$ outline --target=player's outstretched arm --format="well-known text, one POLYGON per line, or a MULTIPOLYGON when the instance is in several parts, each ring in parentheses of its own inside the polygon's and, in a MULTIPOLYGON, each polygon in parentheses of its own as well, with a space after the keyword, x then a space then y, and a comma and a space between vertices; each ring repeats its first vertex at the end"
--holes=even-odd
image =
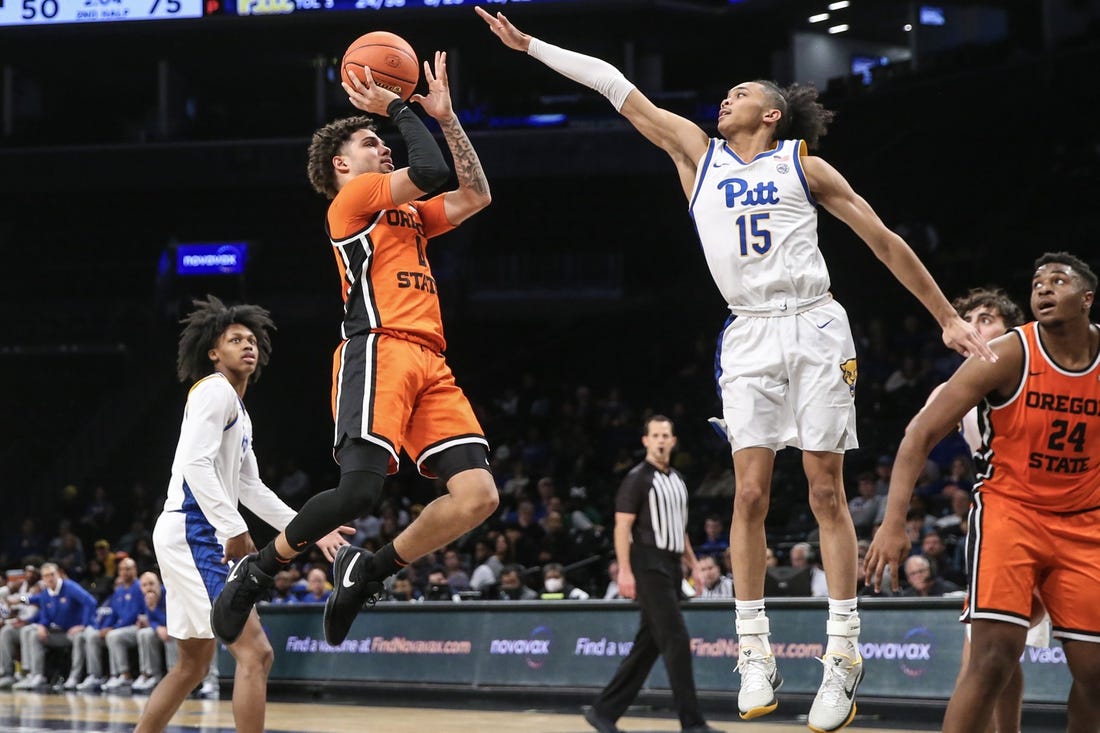
POLYGON ((658 107, 635 87, 618 69, 604 61, 549 44, 520 31, 499 11, 495 16, 476 6, 475 11, 486 23, 490 29, 506 46, 529 54, 560 74, 600 93, 648 140, 668 153, 676 165, 686 196, 691 196, 697 164, 707 150, 708 136, 701 128, 691 121, 658 107))
POLYGON ((1008 334, 995 339, 989 346, 997 358, 992 360, 970 359, 934 394, 908 425, 893 465, 885 517, 870 546, 865 561, 866 582, 879 591, 885 567, 890 567, 894 591, 898 590, 900 564, 909 553, 910 543, 905 531, 905 520, 913 490, 932 448, 955 427, 964 415, 990 393, 1009 396, 1018 386, 1023 357, 1022 347, 1018 335, 1008 334))
POLYGON ((824 208, 848 225, 871 249, 893 274, 930 312, 943 330, 943 341, 949 347, 968 357, 974 353, 984 359, 995 360, 995 356, 976 329, 959 316, 924 265, 905 241, 885 226, 868 202, 856 193, 848 182, 835 168, 819 157, 805 156, 802 161, 810 191, 824 208))
POLYGON ((414 94, 409 100, 418 103, 439 123, 453 158, 458 187, 455 191, 448 192, 444 198, 445 213, 450 223, 457 225, 469 217, 488 206, 491 202, 489 183, 477 154, 453 109, 446 66, 446 52, 436 52, 434 70, 425 60, 424 69, 429 91, 427 95, 414 94))

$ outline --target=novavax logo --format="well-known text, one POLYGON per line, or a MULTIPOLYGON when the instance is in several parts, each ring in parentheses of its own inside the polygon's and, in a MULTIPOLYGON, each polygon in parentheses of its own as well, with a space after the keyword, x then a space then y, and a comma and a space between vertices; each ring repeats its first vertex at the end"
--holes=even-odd
POLYGON ((858 644, 862 658, 869 660, 896 660, 904 674, 914 678, 922 676, 930 666, 934 648, 934 640, 928 629, 924 627, 909 629, 901 642, 867 642, 858 644))
POLYGON ((529 638, 522 639, 493 639, 490 644, 490 655, 516 655, 523 656, 528 667, 532 669, 540 669, 545 662, 545 657, 549 655, 553 636, 551 630, 545 626, 539 626, 531 631, 529 638))

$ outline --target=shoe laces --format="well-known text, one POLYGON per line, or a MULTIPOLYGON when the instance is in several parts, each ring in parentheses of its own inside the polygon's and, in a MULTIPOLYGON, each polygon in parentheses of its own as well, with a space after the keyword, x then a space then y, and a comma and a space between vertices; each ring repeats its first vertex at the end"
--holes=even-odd
POLYGON ((737 669, 742 678, 741 689, 751 692, 767 689, 772 689, 772 671, 769 661, 771 657, 754 655, 750 656, 743 656, 738 660, 737 669))
POLYGON ((828 654, 818 659, 824 665, 824 676, 819 693, 824 704, 831 707, 839 706, 842 702, 848 700, 845 691, 845 685, 853 665, 838 665, 827 661, 828 654))

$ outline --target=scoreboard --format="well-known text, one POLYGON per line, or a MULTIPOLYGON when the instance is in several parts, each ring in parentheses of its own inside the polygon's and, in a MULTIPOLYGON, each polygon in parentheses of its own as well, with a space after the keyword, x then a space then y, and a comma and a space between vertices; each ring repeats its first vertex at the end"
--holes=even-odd
POLYGON ((0 0, 0 26, 26 26, 77 23, 95 23, 129 21, 164 21, 178 19, 193 19, 211 16, 272 16, 298 13, 363 12, 416 8, 423 9, 477 5, 500 8, 511 5, 581 2, 585 0, 0 0))

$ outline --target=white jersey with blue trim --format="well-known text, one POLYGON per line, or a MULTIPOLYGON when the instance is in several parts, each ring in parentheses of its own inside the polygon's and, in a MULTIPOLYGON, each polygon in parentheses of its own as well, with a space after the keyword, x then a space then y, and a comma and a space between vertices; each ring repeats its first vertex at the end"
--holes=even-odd
POLYGON ((234 388, 222 374, 215 373, 196 383, 189 392, 174 460, 164 511, 185 513, 211 525, 223 547, 226 540, 247 531, 247 526, 237 507, 240 502, 277 530, 282 530, 295 515, 295 511, 278 498, 260 479, 252 442, 252 422, 234 388))
POLYGON ((801 140, 782 140, 772 149, 744 163, 722 139, 712 139, 700 163, 689 208, 711 273, 720 292, 735 313, 741 308, 774 315, 818 301, 828 295, 830 281, 826 264, 818 246, 816 204, 808 188, 800 157, 805 145, 801 140))

